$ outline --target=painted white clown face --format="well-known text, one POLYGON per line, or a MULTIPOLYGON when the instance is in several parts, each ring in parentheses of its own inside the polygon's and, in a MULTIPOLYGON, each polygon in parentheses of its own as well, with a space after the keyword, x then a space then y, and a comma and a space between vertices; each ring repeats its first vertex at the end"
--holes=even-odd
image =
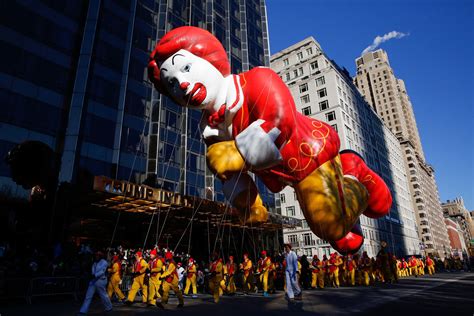
POLYGON ((180 105, 192 108, 201 109, 212 109, 221 92, 221 87, 224 82, 224 77, 213 65, 204 59, 197 56, 184 49, 181 49, 167 59, 160 65, 161 79, 171 97, 180 105))

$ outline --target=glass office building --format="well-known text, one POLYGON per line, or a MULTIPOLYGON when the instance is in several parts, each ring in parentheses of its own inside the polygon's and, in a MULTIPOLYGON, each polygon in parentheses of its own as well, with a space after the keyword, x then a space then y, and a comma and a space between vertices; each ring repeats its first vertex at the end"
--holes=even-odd
MULTIPOLYGON (((2 54, 0 69, 0 98, 2 106, 0 113, 0 157, 4 157, 12 147, 27 140, 38 140, 48 145, 57 154, 59 181, 73 183, 99 175, 140 183, 144 182, 157 187, 187 195, 197 195, 222 202, 221 184, 207 169, 205 161, 205 149, 199 129, 200 112, 179 107, 153 90, 146 76, 146 68, 149 54, 158 40, 169 30, 178 26, 191 25, 207 29, 217 36, 227 51, 234 74, 262 65, 269 66, 269 50, 265 0, 133 0, 129 1, 109 0, 74 1, 44 0, 34 2, 19 0, 2 2, 0 6, 0 42, 2 54)), ((0 159, 0 188, 16 196, 26 197, 29 193, 12 182, 7 164, 0 159)), ((270 207, 274 207, 274 196, 258 181, 264 200, 270 207)))
MULTIPOLYGON (((111 0, 77 1, 60 1, 48 0, 32 2, 21 1, 3 1, 0 8, 0 42, 2 53, 0 69, 0 95, 2 107, 0 114, 0 156, 4 157, 13 146, 26 140, 38 140, 50 146, 58 156, 59 182, 74 182, 82 177, 101 175, 138 182, 146 169, 146 152, 150 113, 151 86, 146 77, 146 67, 149 53, 156 37, 156 22, 157 2, 152 0, 115 1, 111 0)), ((0 163, 0 178, 3 188, 21 196, 28 194, 11 181, 8 167, 2 159, 0 163)))
MULTIPOLYGON (((221 191, 221 184, 207 169, 205 159, 205 146, 201 139, 201 132, 198 125, 202 115, 200 111, 187 109, 176 105, 169 99, 153 91, 152 96, 153 109, 151 123, 149 147, 149 156, 147 168, 147 178, 154 178, 157 187, 187 195, 195 195, 218 201, 223 201, 224 197, 221 191)), ((185 0, 181 1, 165 0, 159 0, 157 41, 168 31, 176 27, 189 25, 204 28, 211 32, 220 40, 227 52, 231 63, 232 73, 237 73, 248 70, 257 66, 269 66, 269 50, 265 0, 185 0)), ((265 203, 271 208, 275 206, 274 195, 261 183, 257 179, 257 183, 265 203)))

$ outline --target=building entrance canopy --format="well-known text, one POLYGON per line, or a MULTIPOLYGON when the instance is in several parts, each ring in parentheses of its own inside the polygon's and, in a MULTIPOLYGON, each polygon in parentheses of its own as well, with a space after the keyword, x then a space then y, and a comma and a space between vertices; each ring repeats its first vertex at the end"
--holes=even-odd
POLYGON ((185 196, 178 193, 163 190, 120 180, 111 179, 103 176, 95 176, 93 190, 97 198, 91 204, 96 207, 122 212, 151 214, 171 212, 168 216, 178 219, 188 221, 192 219, 197 222, 251 229, 257 229, 270 231, 285 228, 294 228, 302 225, 301 220, 272 213, 269 214, 269 219, 266 223, 258 225, 247 225, 243 224, 239 217, 239 211, 232 207, 223 203, 192 196, 185 196))

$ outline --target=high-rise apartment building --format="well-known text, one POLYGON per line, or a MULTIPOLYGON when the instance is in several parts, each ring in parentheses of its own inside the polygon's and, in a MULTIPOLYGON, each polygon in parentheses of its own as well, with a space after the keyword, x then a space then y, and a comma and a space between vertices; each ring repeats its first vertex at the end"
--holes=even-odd
POLYGON ((464 204, 463 197, 453 199, 442 203, 442 207, 445 218, 449 218, 457 222, 462 232, 463 238, 467 247, 471 246, 471 243, 474 239, 474 222, 471 217, 464 204))
POLYGON ((412 105, 403 81, 396 78, 390 65, 388 57, 385 51, 380 49, 373 52, 369 52, 356 59, 357 71, 354 82, 374 111, 379 114, 383 121, 396 136, 401 144, 405 158, 405 163, 410 185, 412 202, 416 210, 419 234, 427 254, 443 256, 448 251, 450 246, 439 198, 433 167, 426 162, 417 127, 412 105))
MULTIPOLYGON (((347 71, 342 69, 323 52, 318 42, 314 38, 310 37, 271 56, 272 69, 278 73, 288 86, 294 98, 297 109, 304 114, 328 123, 338 132, 341 142, 341 149, 351 149, 360 153, 370 167, 383 177, 390 189, 393 197, 393 204, 388 216, 378 219, 361 216, 361 224, 365 240, 362 248, 371 256, 375 256, 380 248, 380 241, 387 241, 392 252, 398 255, 420 254, 419 240, 416 229, 416 220, 412 206, 404 163, 404 156, 396 137, 383 123, 381 119, 365 101, 354 85, 347 71)), ((307 223, 303 220, 303 228, 284 229, 284 240, 293 244, 299 254, 311 256, 315 254, 322 255, 333 251, 328 242, 316 237, 308 227, 307 223)), ((293 189, 288 187, 280 193, 280 198, 276 203, 281 205, 282 215, 304 218, 293 189)))
MULTIPOLYGON (((207 168, 205 160, 205 145, 201 140, 201 132, 199 128, 199 123, 202 115, 201 111, 184 108, 175 104, 168 98, 160 95, 157 91, 153 91, 152 98, 153 109, 150 136, 147 177, 152 178, 156 177, 155 185, 164 189, 188 195, 196 195, 213 200, 224 201, 224 196, 221 189, 221 182, 216 180, 207 168)), ((228 53, 229 60, 231 64, 232 73, 237 73, 251 69, 257 66, 269 66, 269 48, 265 0, 209 0, 205 1, 187 0, 180 1, 160 0, 158 15, 158 30, 156 37, 156 42, 168 31, 174 28, 187 25, 200 27, 208 30, 218 38, 228 53)), ((257 185, 267 206, 271 209, 275 206, 274 195, 258 180, 257 185)))

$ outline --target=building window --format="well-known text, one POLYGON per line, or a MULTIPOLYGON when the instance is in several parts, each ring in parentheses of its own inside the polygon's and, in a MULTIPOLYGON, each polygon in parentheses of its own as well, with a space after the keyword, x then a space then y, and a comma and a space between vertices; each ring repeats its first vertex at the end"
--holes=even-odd
POLYGON ((296 70, 293 70, 294 76, 295 78, 298 77, 298 70, 294 69, 296 70))
POLYGON ((336 119, 336 115, 334 111, 332 111, 326 114, 326 120, 328 121, 332 121, 336 119))
POLYGON ((327 96, 327 92, 326 88, 324 88, 317 91, 319 97, 322 98, 326 96, 327 96))
POLYGON ((309 106, 307 107, 306 107, 302 109, 302 113, 307 116, 311 114, 311 107, 309 106))
POLYGON ((319 102, 319 107, 320 111, 321 111, 325 110, 329 108, 329 105, 327 100, 323 100, 325 101, 319 102))
POLYGON ((308 103, 310 102, 310 98, 308 94, 301 97, 301 103, 304 104, 308 103))
POLYGON ((291 244, 296 245, 297 243, 297 235, 295 234, 291 234, 293 235, 288 235, 288 242, 291 244))
POLYGON ((301 85, 300 84, 299 89, 300 93, 304 93, 304 92, 308 91, 308 85, 309 84, 305 83, 301 85))
POLYGON ((290 73, 286 73, 286 79, 288 82, 291 78, 291 77, 290 73))
POLYGON ((298 70, 298 72, 299 76, 303 75, 303 69, 301 66, 298 70))
POLYGON ((295 208, 294 206, 288 206, 290 207, 286 207, 286 210, 287 216, 291 216, 294 217, 296 215, 295 208))
POLYGON ((289 61, 287 57, 286 59, 283 60, 284 64, 284 66, 288 66, 289 65, 289 61))
POLYGON ((315 244, 313 239, 312 238, 312 234, 310 233, 307 233, 303 234, 303 241, 305 246, 310 246, 315 244))
POLYGON ((312 53, 312 48, 311 47, 306 50, 306 51, 308 55, 311 55, 312 53))
POLYGON ((337 124, 335 124, 330 126, 333 128, 337 133, 338 131, 337 124))
POLYGON ((303 58, 303 53, 302 52, 298 52, 297 55, 298 60, 304 59, 303 58))
POLYGON ((315 70, 318 69, 318 63, 319 62, 315 61, 310 64, 311 70, 315 70))
POLYGON ((281 193, 280 195, 280 199, 281 203, 286 203, 286 198, 284 193, 281 193))
POLYGON ((319 87, 325 84, 325 80, 324 76, 317 78, 316 81, 316 86, 319 87))

